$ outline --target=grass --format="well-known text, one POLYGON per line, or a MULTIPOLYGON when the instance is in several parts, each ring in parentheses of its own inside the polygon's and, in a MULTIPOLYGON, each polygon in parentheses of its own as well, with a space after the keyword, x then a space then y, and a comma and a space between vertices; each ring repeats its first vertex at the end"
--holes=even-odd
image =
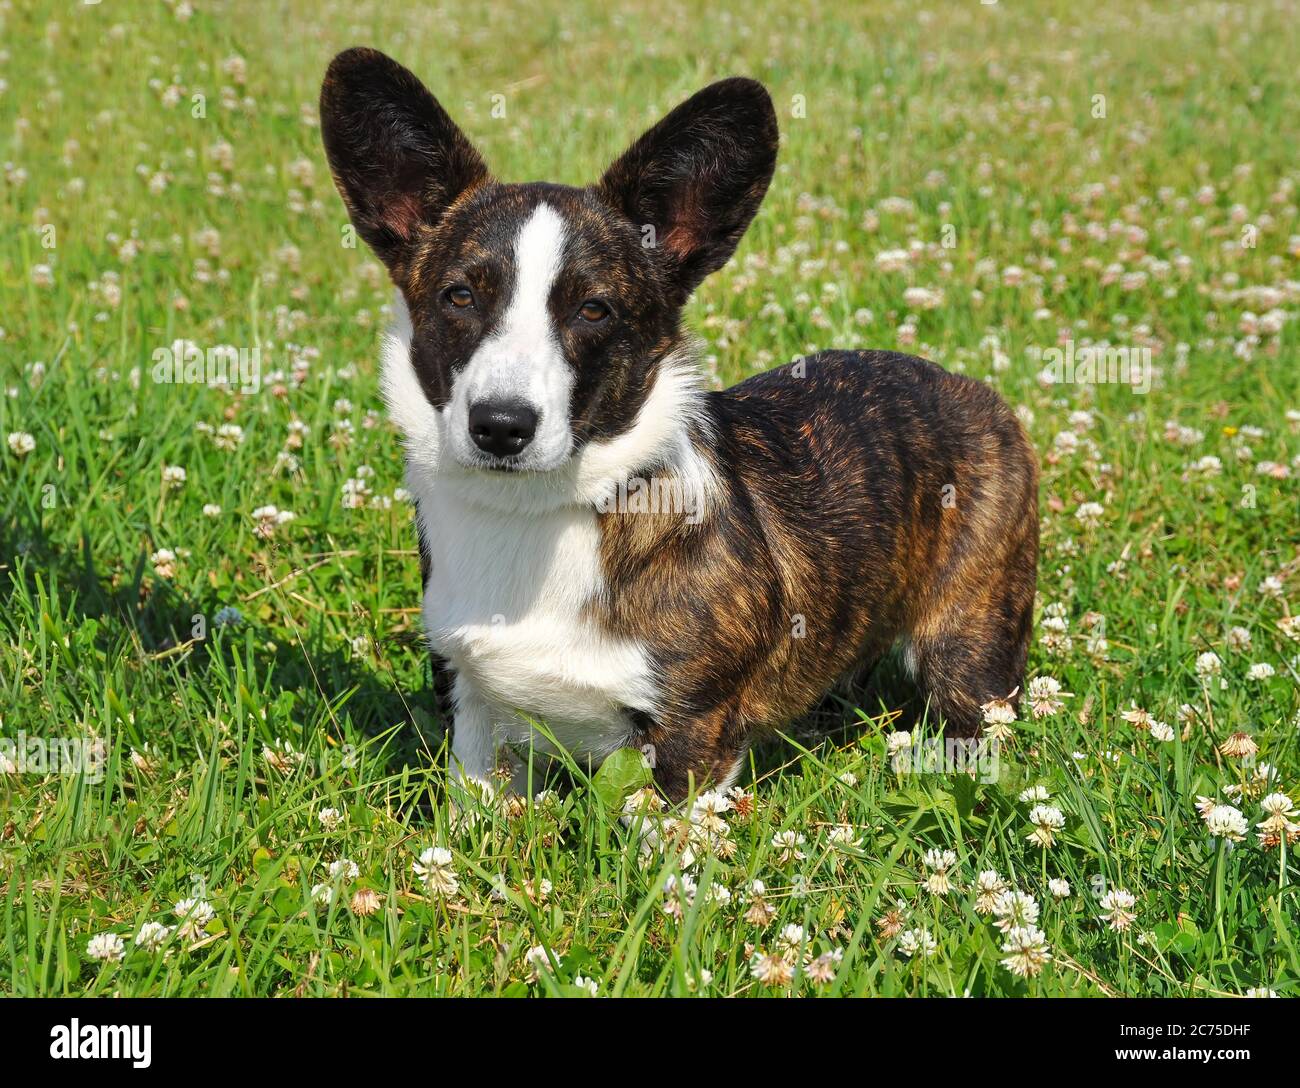
POLYGON ((0 433, 32 436, 0 449, 0 738, 80 739, 104 753, 99 772, 0 774, 0 991, 22 995, 519 994, 598 994, 1143 995, 1300 994, 1295 850, 1257 842, 1263 794, 1300 791, 1300 643, 1285 619, 1300 609, 1299 403, 1296 9, 1291 3, 935 4, 670 4, 396 5, 368 1, 259 7, 204 2, 82 5, 22 0, 3 6, 0 290, 0 433), (703 286, 689 312, 720 384, 825 346, 903 347, 992 382, 1022 413, 1043 460, 1040 624, 1028 675, 1055 677, 1070 695, 1056 714, 1017 722, 995 779, 894 772, 881 708, 845 706, 822 734, 802 726, 759 750, 722 844, 695 849, 692 897, 674 850, 639 852, 640 830, 617 819, 640 766, 626 759, 593 778, 577 767, 542 801, 454 818, 443 791, 446 756, 418 634, 419 573, 396 436, 378 412, 375 359, 389 289, 369 253, 342 245, 345 220, 319 150, 314 95, 331 53, 357 42, 383 47, 423 75, 504 178, 586 182, 657 115, 713 77, 743 71, 769 84, 783 122, 782 160, 769 198, 733 263, 703 286), (977 873, 989 869, 1036 900, 1051 960, 1029 979, 1008 971, 993 917, 975 911, 977 873), (154 353, 177 339, 261 351, 265 386, 256 394, 150 380, 154 353), (1042 352, 1065 338, 1152 350, 1153 388, 1041 382, 1042 352), (132 938, 187 897, 210 904, 212 919, 152 952, 132 938), (1066 823, 1048 850, 1027 842, 1030 786, 1044 786, 1066 823), (1252 827, 1231 849, 1197 815, 1198 794, 1238 807, 1252 827), (449 849, 456 891, 424 883, 412 865, 432 845, 449 849), (794 978, 758 979, 750 963, 794 940, 794 978), (1117 888, 1133 893, 1135 922, 1119 932, 1100 917, 1117 888), (927 889, 929 850, 953 851, 946 895, 927 889), (1134 705, 1174 727, 1168 742, 1120 717, 1134 705), (264 539, 252 512, 268 504, 297 514, 264 539), (124 939, 123 958, 94 959, 89 942, 105 932, 124 939), (1259 748, 1253 760, 1221 750, 1240 731, 1259 748), (1222 672, 1203 678, 1196 661, 1212 651, 1222 672), (925 929, 933 954, 905 952, 925 929), (903 932, 881 933, 895 909, 903 932))

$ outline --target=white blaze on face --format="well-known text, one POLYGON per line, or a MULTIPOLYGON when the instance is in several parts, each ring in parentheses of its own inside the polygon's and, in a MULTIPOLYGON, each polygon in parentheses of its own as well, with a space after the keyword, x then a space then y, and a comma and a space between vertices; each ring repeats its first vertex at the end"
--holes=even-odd
POLYGON ((447 415, 450 447, 461 464, 481 464, 482 457, 469 436, 468 412, 479 403, 524 404, 538 414, 539 420, 535 437, 519 458, 518 467, 542 471, 555 468, 569 458, 572 442, 568 415, 574 374, 563 354, 547 301, 561 267, 566 235, 565 223, 552 206, 540 203, 519 231, 514 247, 514 280, 511 296, 497 330, 479 345, 464 370, 455 379, 447 415))

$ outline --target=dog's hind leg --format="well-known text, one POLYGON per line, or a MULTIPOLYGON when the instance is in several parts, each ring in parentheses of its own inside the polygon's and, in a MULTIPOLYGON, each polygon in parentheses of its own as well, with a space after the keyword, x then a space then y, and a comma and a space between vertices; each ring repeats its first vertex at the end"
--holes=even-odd
POLYGON ((979 734, 983 720, 982 705, 994 699, 1008 698, 1018 706, 1032 626, 1035 580, 1035 549, 1025 546, 975 593, 970 582, 964 592, 947 595, 948 606, 925 616, 923 625, 911 633, 910 655, 921 704, 931 722, 943 721, 948 736, 973 737, 979 734))

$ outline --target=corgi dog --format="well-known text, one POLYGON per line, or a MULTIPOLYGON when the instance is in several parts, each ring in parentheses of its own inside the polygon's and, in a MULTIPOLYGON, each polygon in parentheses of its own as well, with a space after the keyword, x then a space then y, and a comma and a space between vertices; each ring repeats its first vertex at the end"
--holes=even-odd
POLYGON ((930 719, 960 738, 978 735, 989 700, 1018 698, 1031 628, 1038 544, 1037 459, 1015 415, 991 388, 917 358, 886 351, 824 351, 716 392, 705 387, 681 313, 696 286, 730 259, 772 180, 778 149, 777 116, 761 83, 732 77, 703 88, 643 134, 591 186, 501 183, 419 78, 379 51, 354 47, 331 61, 320 94, 321 131, 331 171, 356 231, 385 265, 396 288, 395 319, 382 348, 382 390, 404 444, 424 574, 423 623, 450 700, 453 762, 460 779, 491 784, 530 751, 554 754, 556 744, 593 766, 622 746, 650 752, 657 783, 671 799, 735 782, 753 738, 807 714, 841 678, 858 674, 896 648, 930 719))

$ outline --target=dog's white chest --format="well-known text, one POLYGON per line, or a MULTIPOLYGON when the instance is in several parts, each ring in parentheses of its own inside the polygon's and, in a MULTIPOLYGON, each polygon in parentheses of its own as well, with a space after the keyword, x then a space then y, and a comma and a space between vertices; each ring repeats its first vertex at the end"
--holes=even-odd
MULTIPOLYGON (((577 509, 507 514, 471 505, 436 488, 420 497, 420 515, 431 558, 431 572, 424 599, 423 616, 430 642, 493 711, 493 728, 503 742, 526 743, 531 729, 518 712, 541 719, 565 747, 574 752, 601 756, 628 742, 627 706, 650 711, 655 698, 646 654, 637 643, 611 638, 588 615, 587 606, 603 589, 599 560, 599 532, 593 511, 577 509)), ((533 741, 545 751, 543 737, 533 741)))

